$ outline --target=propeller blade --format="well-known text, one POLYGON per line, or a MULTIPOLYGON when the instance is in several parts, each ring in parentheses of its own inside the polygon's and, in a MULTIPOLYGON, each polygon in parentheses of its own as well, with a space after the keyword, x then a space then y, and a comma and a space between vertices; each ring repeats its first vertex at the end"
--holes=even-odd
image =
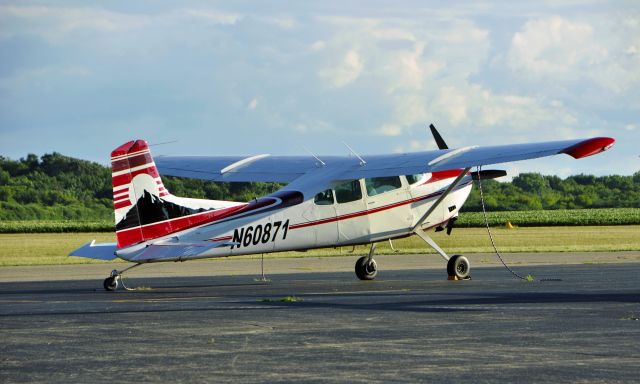
POLYGON ((453 229, 455 222, 457 219, 457 217, 452 217, 448 222, 446 227, 446 231, 447 235, 450 235, 453 229))
POLYGON ((449 149, 448 145, 445 142, 433 124, 429 124, 431 125, 429 127, 434 138, 439 149, 449 149))
POLYGON ((482 170, 481 169, 479 177, 477 172, 471 172, 472 178, 476 181, 480 178, 483 180, 492 179, 505 176, 507 175, 507 172, 503 170, 482 170))

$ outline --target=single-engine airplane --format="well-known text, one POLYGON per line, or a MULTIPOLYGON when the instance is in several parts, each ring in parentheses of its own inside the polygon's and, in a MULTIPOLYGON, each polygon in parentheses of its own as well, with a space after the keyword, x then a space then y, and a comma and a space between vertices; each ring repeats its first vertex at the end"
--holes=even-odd
POLYGON ((248 156, 161 156, 154 159, 146 142, 142 140, 126 142, 111 153, 112 177, 117 243, 87 243, 69 255, 105 260, 122 259, 136 264, 122 271, 114 270, 104 281, 104 289, 117 290, 124 271, 146 263, 175 261, 365 244, 372 244, 369 254, 358 259, 355 265, 356 277, 365 280, 375 279, 378 271, 374 257, 375 243, 416 234, 446 260, 448 275, 463 279, 469 276, 470 262, 462 255, 448 256, 425 231, 430 229, 451 231, 452 226, 471 190, 473 179, 503 176, 507 172, 491 170, 471 172, 472 167, 565 154, 577 159, 600 153, 612 147, 615 140, 608 137, 481 147, 475 146, 450 149, 432 124, 431 131, 440 150, 413 153, 360 156, 347 146, 352 154, 348 156, 273 156, 266 154, 248 156), (276 192, 245 203, 239 202, 196 199, 174 196, 164 187, 160 174, 219 182, 276 182, 288 184, 276 192))

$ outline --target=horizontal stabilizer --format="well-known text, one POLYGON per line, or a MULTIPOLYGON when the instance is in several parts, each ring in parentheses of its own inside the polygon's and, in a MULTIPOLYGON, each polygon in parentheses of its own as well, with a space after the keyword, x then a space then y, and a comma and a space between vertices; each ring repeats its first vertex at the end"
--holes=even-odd
POLYGON ((209 250, 216 248, 230 246, 234 245, 235 243, 227 241, 221 242, 209 242, 187 243, 173 243, 169 242, 152 244, 144 248, 140 251, 132 255, 122 256, 124 258, 133 262, 150 262, 159 261, 182 260, 196 258, 209 250))
POLYGON ((100 260, 107 260, 105 261, 116 259, 117 257, 115 253, 116 249, 116 243, 95 243, 95 239, 91 242, 86 244, 70 253, 69 256, 72 256, 88 258, 100 260))

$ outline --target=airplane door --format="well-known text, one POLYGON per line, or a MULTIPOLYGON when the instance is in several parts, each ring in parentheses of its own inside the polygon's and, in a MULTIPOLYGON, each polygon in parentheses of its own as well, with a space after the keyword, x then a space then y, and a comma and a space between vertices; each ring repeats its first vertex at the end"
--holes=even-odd
POLYGON ((410 227, 413 218, 409 204, 405 204, 409 198, 409 193, 406 187, 402 185, 401 179, 398 175, 391 177, 381 177, 364 179, 364 184, 366 192, 366 205, 369 212, 369 223, 372 239, 389 237, 405 231, 410 227))
POLYGON ((336 215, 335 201, 332 189, 328 189, 315 195, 312 202, 311 200, 302 215, 306 222, 301 224, 298 228, 302 235, 308 241, 312 239, 315 245, 321 247, 335 246, 338 240, 338 225, 335 219, 336 215))
POLYGON ((353 180, 337 184, 334 188, 336 201, 336 211, 338 230, 338 239, 341 244, 355 244, 368 242, 370 233, 369 224, 369 218, 366 211, 366 206, 363 195, 362 190, 361 180, 353 180))

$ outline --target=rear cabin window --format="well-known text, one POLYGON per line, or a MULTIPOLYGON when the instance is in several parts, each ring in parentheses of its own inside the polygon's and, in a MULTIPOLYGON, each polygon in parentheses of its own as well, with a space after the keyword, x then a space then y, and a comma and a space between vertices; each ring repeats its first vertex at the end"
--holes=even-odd
POLYGON ((354 201, 362 199, 362 193, 359 180, 354 180, 352 181, 346 182, 338 185, 334 187, 336 199, 338 203, 345 203, 354 201))
POLYGON ((424 175, 425 174, 415 174, 411 175, 406 175, 407 180, 410 185, 414 184, 421 180, 424 175))
POLYGON ((373 196, 390 191, 397 189, 401 187, 401 182, 399 176, 394 176, 390 177, 386 177, 370 178, 365 179, 365 184, 368 196, 373 196))
POLYGON ((314 199, 314 203, 317 205, 331 205, 334 203, 333 192, 330 188, 326 190, 321 192, 315 195, 314 199))

